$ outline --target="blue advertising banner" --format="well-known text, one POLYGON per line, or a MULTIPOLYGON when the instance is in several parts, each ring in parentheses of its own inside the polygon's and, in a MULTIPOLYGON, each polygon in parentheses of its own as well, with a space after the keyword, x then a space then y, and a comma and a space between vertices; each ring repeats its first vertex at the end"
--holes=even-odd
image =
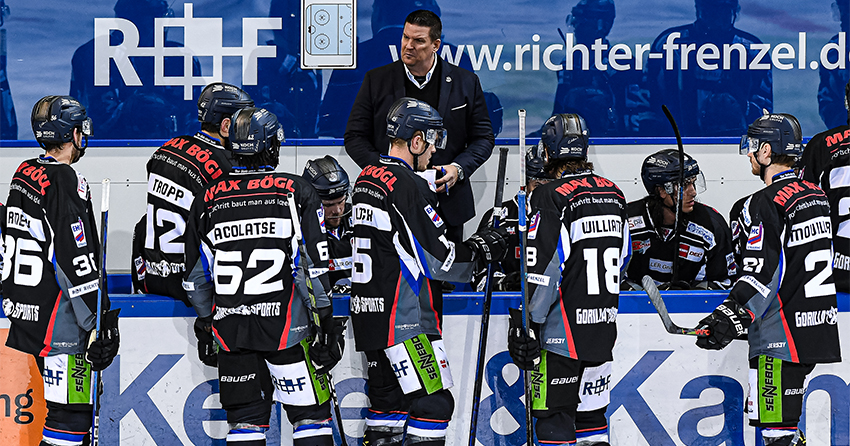
POLYGON ((195 101, 203 85, 218 80, 244 86, 259 105, 270 109, 284 122, 287 138, 342 137, 350 108, 366 71, 398 59, 404 17, 414 9, 431 9, 443 18, 443 36, 439 55, 449 62, 476 72, 485 90, 495 133, 500 137, 516 138, 516 109, 527 109, 531 133, 553 112, 577 112, 586 118, 592 137, 665 137, 673 135, 659 108, 666 103, 685 137, 739 136, 765 110, 797 115, 806 136, 845 123, 844 87, 849 77, 847 35, 850 24, 849 0, 707 0, 683 1, 661 0, 538 0, 363 0, 356 3, 356 70, 302 70, 300 59, 305 3, 300 0, 189 1, 141 0, 96 0, 74 3, 55 1, 0 3, 0 140, 31 139, 29 112, 34 101, 47 94, 71 94, 86 105, 94 122, 95 139, 160 139, 197 130, 195 101))

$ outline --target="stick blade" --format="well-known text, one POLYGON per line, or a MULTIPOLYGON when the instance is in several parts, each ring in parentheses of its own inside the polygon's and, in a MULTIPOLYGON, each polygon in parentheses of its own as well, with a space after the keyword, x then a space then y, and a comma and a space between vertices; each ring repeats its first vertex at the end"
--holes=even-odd
POLYGON ((642 278, 642 284, 645 291, 660 317, 665 328, 669 333, 673 334, 678 333, 677 326, 672 321, 670 317, 664 301, 654 281, 650 276, 647 275, 642 278))

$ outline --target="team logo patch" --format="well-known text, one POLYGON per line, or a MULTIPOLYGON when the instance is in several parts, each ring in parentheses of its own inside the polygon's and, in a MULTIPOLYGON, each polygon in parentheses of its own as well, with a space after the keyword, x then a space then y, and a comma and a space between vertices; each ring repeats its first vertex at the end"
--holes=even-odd
POLYGON ((86 236, 85 235, 83 222, 78 217, 78 222, 71 224, 71 228, 77 248, 81 248, 87 246, 86 236))
POLYGON ((737 239, 740 234, 740 228, 739 224, 737 220, 733 220, 730 224, 731 228, 732 236, 733 239, 737 239))
POLYGON ((528 234, 527 238, 530 240, 536 239, 537 229, 538 231, 540 220, 540 214, 538 211, 531 219, 528 230, 528 234))
POLYGON ((650 238, 645 240, 632 240, 632 251, 639 254, 644 254, 651 246, 651 242, 650 238))
POLYGON ((434 224, 438 228, 442 226, 443 222, 438 213, 434 210, 432 206, 426 204, 425 211, 426 213, 434 224))
POLYGON ((751 228, 748 238, 746 246, 746 250, 752 250, 757 251, 762 249, 763 243, 763 226, 761 223, 756 227, 751 228))

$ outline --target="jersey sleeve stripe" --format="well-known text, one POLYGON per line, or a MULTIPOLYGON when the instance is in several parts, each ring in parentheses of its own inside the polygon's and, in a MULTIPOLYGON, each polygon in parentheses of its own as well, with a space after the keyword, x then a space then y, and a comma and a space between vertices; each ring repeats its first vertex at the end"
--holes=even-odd
POLYGON ((564 326, 565 336, 567 340, 567 344, 570 357, 574 359, 578 359, 575 343, 569 324, 569 320, 566 314, 562 292, 563 291, 559 288, 558 292, 559 294, 559 298, 558 300, 561 313, 562 320, 564 321, 564 326))
POLYGON ((51 344, 53 335, 54 325, 59 307, 60 300, 62 295, 62 290, 60 289, 55 302, 54 307, 49 320, 47 331, 43 342, 44 346, 42 350, 39 354, 39 356, 46 357, 52 349, 51 344))

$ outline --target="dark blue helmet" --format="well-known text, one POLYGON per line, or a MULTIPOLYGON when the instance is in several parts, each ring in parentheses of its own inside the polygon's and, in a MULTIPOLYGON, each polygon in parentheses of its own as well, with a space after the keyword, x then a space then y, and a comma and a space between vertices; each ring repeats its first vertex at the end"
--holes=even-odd
POLYGON ((771 155, 786 155, 799 158, 803 151, 801 126, 798 121, 793 115, 784 113, 766 114, 760 117, 748 127, 747 134, 741 138, 740 153, 745 154, 757 151, 763 143, 770 143, 771 155))
POLYGON ((216 124, 221 123, 224 118, 228 118, 238 110, 247 107, 254 107, 254 102, 247 93, 240 88, 226 83, 216 82, 206 86, 202 92, 198 100, 198 121, 216 124))
POLYGON ((443 121, 439 113, 427 103, 410 97, 404 97, 397 100, 390 108, 387 118, 387 135, 391 138, 397 138, 407 141, 412 139, 416 131, 422 131, 425 136, 425 141, 434 145, 439 149, 445 148, 446 140, 446 131, 443 127, 443 121))
MULTIPOLYGON (((673 187, 679 183, 679 152, 675 149, 665 149, 651 155, 644 160, 641 169, 641 178, 646 190, 649 194, 654 195, 657 187, 662 187, 669 194, 673 193, 673 187)), ((687 154, 684 154, 685 165, 684 168, 684 178, 685 182, 690 182, 692 178, 698 182, 695 184, 698 193, 705 190, 705 182, 698 165, 697 161, 687 154)))
POLYGON ((301 176, 310 181, 322 200, 333 200, 343 196, 348 192, 350 183, 348 175, 335 158, 328 155, 322 158, 308 161, 301 176))
POLYGON ((584 119, 577 114, 556 114, 549 118, 543 125, 541 129, 541 141, 550 162, 556 159, 579 159, 583 160, 587 158, 588 140, 587 126, 584 119))
POLYGON ((277 152, 281 143, 285 141, 283 128, 274 114, 262 108, 247 107, 237 111, 232 116, 229 131, 230 150, 237 155, 250 156, 273 150, 277 152))
POLYGON ((73 128, 80 128, 83 135, 84 142, 82 147, 77 147, 81 157, 87 145, 88 138, 92 133, 92 121, 87 116, 85 107, 72 97, 52 95, 43 97, 34 105, 31 115, 31 123, 33 132, 38 143, 43 149, 47 145, 57 145, 73 141, 73 128))

